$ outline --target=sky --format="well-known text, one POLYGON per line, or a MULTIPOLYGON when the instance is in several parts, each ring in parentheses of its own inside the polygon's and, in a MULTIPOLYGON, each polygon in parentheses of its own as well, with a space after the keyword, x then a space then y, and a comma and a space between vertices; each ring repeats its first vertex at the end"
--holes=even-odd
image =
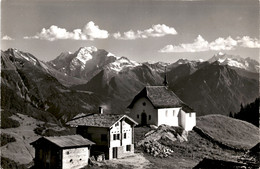
POLYGON ((81 47, 90 46, 94 46, 100 49, 104 49, 118 56, 124 56, 139 62, 156 62, 160 61, 165 62, 174 62, 181 58, 193 60, 202 59, 206 60, 220 52, 235 55, 239 55, 244 58, 249 57, 259 61, 259 50, 260 46, 259 37, 259 0, 159 0, 45 0, 1 0, 1 49, 16 48, 25 52, 29 52, 41 60, 45 61, 49 61, 57 57, 61 52, 68 51, 75 52, 81 47))

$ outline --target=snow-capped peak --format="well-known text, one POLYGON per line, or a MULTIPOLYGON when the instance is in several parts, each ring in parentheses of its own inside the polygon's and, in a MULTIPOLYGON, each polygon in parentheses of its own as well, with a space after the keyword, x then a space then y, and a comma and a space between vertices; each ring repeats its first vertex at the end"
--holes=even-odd
POLYGON ((259 68, 258 67, 259 63, 256 61, 252 59, 248 58, 245 59, 239 56, 235 55, 231 55, 225 54, 221 52, 219 52, 219 53, 215 55, 211 58, 208 60, 211 64, 212 63, 216 61, 221 65, 227 65, 231 67, 234 67, 247 70, 253 72, 258 72, 259 68))
POLYGON ((226 55, 224 54, 226 53, 220 52, 216 55, 226 55))
POLYGON ((91 55, 94 51, 95 53, 98 49, 96 47, 92 46, 90 47, 83 47, 78 50, 76 58, 77 59, 84 64, 86 64, 87 61, 92 59, 94 57, 91 55))
POLYGON ((135 67, 141 65, 138 62, 132 61, 125 57, 122 57, 118 58, 117 56, 118 59, 110 64, 109 67, 113 70, 117 72, 119 72, 125 68, 130 68, 135 67))
POLYGON ((195 61, 201 62, 205 62, 205 60, 203 59, 199 59, 195 61))

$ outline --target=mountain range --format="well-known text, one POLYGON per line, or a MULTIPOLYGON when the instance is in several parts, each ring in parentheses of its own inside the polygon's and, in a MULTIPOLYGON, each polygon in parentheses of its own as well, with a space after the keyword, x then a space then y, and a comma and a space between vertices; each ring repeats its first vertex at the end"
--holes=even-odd
POLYGON ((126 57, 119 57, 103 49, 99 49, 93 47, 81 47, 75 53, 67 52, 63 52, 56 58, 48 62, 41 61, 29 53, 23 52, 16 49, 9 49, 5 51, 1 51, 1 94, 2 109, 5 111, 22 111, 37 118, 47 118, 47 113, 49 120, 67 121, 77 114, 97 112, 98 107, 102 105, 105 109, 105 113, 126 113, 126 108, 133 98, 144 86, 151 85, 162 85, 163 80, 165 73, 165 66, 169 84, 169 88, 175 92, 181 99, 195 109, 198 115, 213 114, 221 114, 228 115, 230 111, 235 112, 239 110, 241 102, 243 104, 251 102, 259 96, 259 63, 249 58, 244 58, 221 53, 215 55, 207 61, 193 61, 181 59, 174 63, 165 63, 161 62, 153 63, 140 63, 130 60, 126 57))

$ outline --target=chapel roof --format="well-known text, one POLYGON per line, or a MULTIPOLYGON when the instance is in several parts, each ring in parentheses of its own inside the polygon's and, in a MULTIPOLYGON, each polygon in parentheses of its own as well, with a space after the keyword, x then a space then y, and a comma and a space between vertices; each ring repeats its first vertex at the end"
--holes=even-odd
POLYGON ((128 108, 133 108, 134 105, 137 100, 143 97, 147 98, 152 104, 155 108, 173 108, 182 107, 182 111, 183 110, 186 112, 193 112, 195 111, 191 108, 180 99, 174 92, 170 90, 165 86, 145 86, 144 89, 135 96, 128 108))

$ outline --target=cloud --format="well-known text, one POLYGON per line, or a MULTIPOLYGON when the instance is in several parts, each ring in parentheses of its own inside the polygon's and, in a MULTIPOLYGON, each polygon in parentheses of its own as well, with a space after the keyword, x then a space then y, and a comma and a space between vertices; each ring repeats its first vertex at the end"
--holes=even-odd
POLYGON ((259 40, 255 38, 254 39, 249 37, 250 36, 243 36, 242 38, 238 37, 237 36, 238 42, 239 43, 240 43, 242 47, 251 48, 260 48, 260 40, 259 40))
POLYGON ((209 45, 208 41, 206 41, 201 35, 197 35, 199 36, 195 39, 193 43, 181 44, 177 46, 169 45, 168 45, 163 48, 158 51, 164 53, 175 52, 198 52, 205 51, 209 50, 209 45))
POLYGON ((71 32, 68 31, 64 28, 59 28, 58 26, 52 25, 49 29, 43 28, 40 33, 36 33, 36 35, 32 36, 27 36, 23 38, 26 39, 37 39, 53 41, 55 40, 62 39, 82 40, 86 40, 103 39, 108 38, 109 34, 106 30, 101 30, 93 21, 89 21, 83 28, 84 29, 76 29, 71 32))
POLYGON ((142 30, 138 30, 135 32, 132 30, 127 31, 122 34, 119 32, 113 34, 113 37, 116 39, 127 40, 131 40, 143 38, 154 37, 162 37, 168 35, 176 35, 177 33, 177 31, 172 27, 170 27, 164 24, 156 24, 158 25, 153 25, 152 28, 151 28, 141 31, 142 30))
POLYGON ((99 29, 99 26, 95 25, 95 23, 91 21, 90 22, 86 24, 83 30, 83 34, 86 35, 87 35, 91 38, 96 39, 94 38, 103 39, 108 38, 109 34, 108 31, 99 29))
POLYGON ((10 41, 11 40, 15 40, 7 35, 6 35, 2 37, 2 40, 6 40, 10 41))
POLYGON ((206 41, 201 35, 198 35, 198 36, 194 41, 193 43, 182 44, 176 45, 167 45, 161 49, 160 48, 159 52, 164 53, 170 53, 189 52, 196 52, 211 51, 230 50, 234 50, 236 46, 237 47, 240 46, 240 47, 253 48, 260 48, 260 45, 259 40, 250 38, 251 37, 246 36, 242 37, 243 38, 238 37, 235 39, 229 36, 230 37, 224 38, 221 37, 211 42, 206 41))
POLYGON ((238 44, 236 40, 232 39, 230 36, 225 39, 221 37, 210 43, 209 46, 210 50, 218 51, 221 50, 233 50, 236 45, 237 47, 237 43, 238 44))

